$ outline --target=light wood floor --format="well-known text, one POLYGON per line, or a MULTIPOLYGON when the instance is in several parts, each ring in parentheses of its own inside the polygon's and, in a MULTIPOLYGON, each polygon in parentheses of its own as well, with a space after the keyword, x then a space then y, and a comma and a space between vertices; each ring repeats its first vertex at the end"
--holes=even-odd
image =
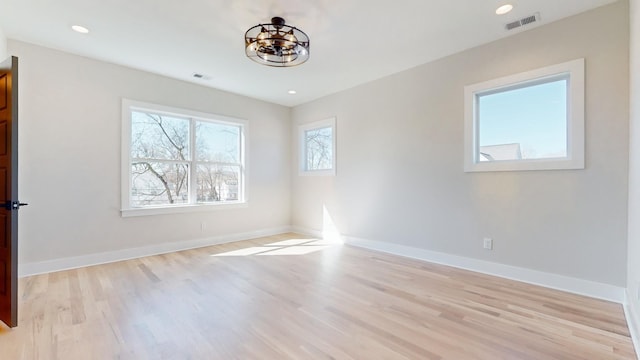
POLYGON ((328 245, 292 234, 277 236, 25 278, 20 281, 21 297, 19 327, 11 330, 0 325, 0 359, 351 359, 635 359, 621 305, 475 273, 341 245, 328 245))

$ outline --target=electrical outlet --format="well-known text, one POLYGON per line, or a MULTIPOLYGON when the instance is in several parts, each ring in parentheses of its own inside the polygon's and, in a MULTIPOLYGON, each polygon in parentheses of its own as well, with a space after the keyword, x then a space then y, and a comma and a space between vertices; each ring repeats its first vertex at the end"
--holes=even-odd
POLYGON ((206 224, 205 222, 201 222, 201 232, 204 232, 206 228, 206 224))
POLYGON ((484 238, 483 241, 483 245, 484 249, 491 250, 493 249, 493 240, 490 238, 484 238))

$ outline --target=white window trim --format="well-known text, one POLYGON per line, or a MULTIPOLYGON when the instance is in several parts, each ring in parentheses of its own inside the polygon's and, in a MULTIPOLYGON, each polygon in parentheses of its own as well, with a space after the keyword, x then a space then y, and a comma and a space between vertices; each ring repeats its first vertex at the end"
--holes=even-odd
POLYGON ((196 212, 241 208, 248 208, 248 166, 247 147, 249 132, 248 121, 232 117, 178 108, 133 100, 122 98, 121 166, 121 216, 126 217, 196 212), (130 196, 132 186, 131 179, 131 110, 138 110, 182 117, 186 116, 194 119, 211 120, 222 123, 227 122, 232 125, 242 125, 240 152, 241 161, 243 165, 242 187, 242 199, 237 201, 218 203, 184 204, 167 206, 141 207, 131 207, 130 196))
POLYGON ((336 148, 337 139, 336 124, 336 117, 326 119, 298 125, 298 147, 299 169, 299 176, 335 176, 336 174, 337 155, 336 148), (306 164, 305 131, 321 128, 325 128, 330 126, 332 129, 332 164, 331 169, 323 170, 306 170, 306 164))
POLYGON ((569 169, 584 169, 585 165, 584 145, 585 125, 585 107, 584 103, 585 85, 585 59, 578 59, 571 61, 471 85, 465 86, 465 119, 464 172, 503 171, 548 170, 569 169), (562 74, 569 74, 567 108, 567 157, 550 159, 532 159, 482 162, 478 161, 478 154, 479 146, 476 103, 478 95, 502 88, 517 87, 528 84, 532 84, 562 74))

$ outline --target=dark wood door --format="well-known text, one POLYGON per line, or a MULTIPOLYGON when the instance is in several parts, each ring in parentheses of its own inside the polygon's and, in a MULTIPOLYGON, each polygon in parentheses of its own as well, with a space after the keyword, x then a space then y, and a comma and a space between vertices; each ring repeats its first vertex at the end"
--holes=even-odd
POLYGON ((18 209, 20 205, 17 197, 18 193, 17 153, 18 149, 18 108, 17 104, 18 90, 17 81, 18 61, 17 57, 11 57, 0 64, 0 320, 11 327, 17 326, 17 302, 18 282, 17 241, 18 209))

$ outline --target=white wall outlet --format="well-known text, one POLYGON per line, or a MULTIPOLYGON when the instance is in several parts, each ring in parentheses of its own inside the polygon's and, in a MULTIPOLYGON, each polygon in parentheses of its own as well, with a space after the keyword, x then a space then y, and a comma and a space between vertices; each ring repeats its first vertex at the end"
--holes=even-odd
POLYGON ((204 232, 206 228, 206 224, 205 222, 201 222, 201 232, 204 232))
POLYGON ((484 238, 483 241, 483 245, 484 249, 491 250, 493 249, 493 242, 492 238, 484 238))

